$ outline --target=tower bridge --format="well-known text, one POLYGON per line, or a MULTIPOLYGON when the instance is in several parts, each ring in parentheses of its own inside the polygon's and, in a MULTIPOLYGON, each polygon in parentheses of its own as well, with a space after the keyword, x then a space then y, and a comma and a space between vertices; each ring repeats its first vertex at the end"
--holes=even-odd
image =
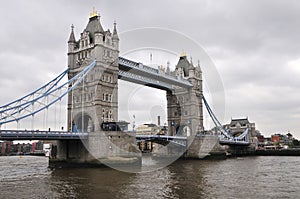
MULTIPOLYGON (((94 13, 89 19, 87 26, 80 35, 80 39, 76 40, 73 25, 68 42, 68 69, 53 80, 34 92, 17 100, 0 107, 0 127, 7 123, 18 122, 29 117, 33 117, 43 111, 47 111, 49 107, 60 101, 64 96, 68 96, 67 107, 67 131, 0 130, 0 139, 7 140, 34 139, 45 140, 54 139, 58 148, 57 158, 49 161, 55 164, 61 162, 86 163, 111 157, 122 156, 140 162, 140 154, 136 144, 136 140, 157 140, 166 141, 185 147, 192 145, 190 153, 197 156, 199 149, 199 142, 194 142, 191 138, 203 131, 203 100, 210 115, 226 140, 221 140, 223 143, 227 141, 232 142, 234 138, 224 131, 210 108, 203 95, 202 82, 202 73, 200 65, 196 66, 189 62, 185 54, 181 55, 174 71, 161 68, 156 69, 145 65, 119 56, 119 37, 117 32, 116 23, 114 23, 113 31, 103 29, 100 20, 100 16, 94 13), (119 79, 167 91, 166 92, 168 124, 168 131, 166 136, 137 136, 133 133, 127 133, 111 131, 103 131, 100 125, 104 122, 118 122, 118 79, 119 79), (64 75, 68 75, 68 82, 62 82, 64 75)), ((235 142, 242 142, 247 144, 246 133, 241 137, 235 138, 235 142)))

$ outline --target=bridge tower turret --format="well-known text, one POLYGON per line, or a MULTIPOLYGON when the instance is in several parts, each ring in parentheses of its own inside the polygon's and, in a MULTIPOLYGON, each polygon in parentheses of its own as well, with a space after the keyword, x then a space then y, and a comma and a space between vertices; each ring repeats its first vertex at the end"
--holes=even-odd
POLYGON ((68 96, 68 130, 72 130, 73 126, 76 125, 79 131, 96 131, 100 130, 100 124, 104 121, 118 121, 118 75, 119 39, 117 33, 116 24, 114 24, 113 34, 109 29, 105 31, 101 24, 99 14, 93 10, 89 18, 88 24, 81 34, 79 40, 76 41, 73 29, 73 25, 68 44, 68 64, 70 69, 69 74, 69 79, 88 66, 96 59, 96 65, 83 82, 72 91, 68 96))
POLYGON ((116 26, 116 22, 114 22, 113 37, 112 38, 113 46, 117 49, 119 49, 119 39, 116 26))
POLYGON ((173 92, 167 92, 168 114, 168 122, 169 130, 168 135, 181 135, 188 136, 197 133, 203 129, 203 125, 202 94, 203 96, 202 87, 202 73, 199 64, 198 67, 194 67, 192 60, 189 62, 185 53, 183 52, 180 57, 178 62, 176 66, 175 73, 178 78, 186 79, 194 86, 190 89, 180 88, 175 88, 173 92))
POLYGON ((76 40, 74 34, 74 26, 72 23, 71 30, 71 31, 68 42, 68 66, 74 66, 74 62, 73 64, 74 58, 74 54, 76 53, 74 53, 76 46, 76 40))

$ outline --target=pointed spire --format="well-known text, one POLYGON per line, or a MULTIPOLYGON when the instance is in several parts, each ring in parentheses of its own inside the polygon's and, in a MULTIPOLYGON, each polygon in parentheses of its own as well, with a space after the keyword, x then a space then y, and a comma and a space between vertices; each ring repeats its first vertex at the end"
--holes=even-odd
POLYGON ((118 40, 119 39, 116 26, 116 21, 114 21, 114 26, 113 33, 113 37, 111 38, 118 40))
POLYGON ((72 23, 71 27, 71 31, 70 36, 68 42, 69 43, 75 43, 76 42, 74 34, 74 30, 73 32, 74 28, 74 26, 72 23))
POLYGON ((166 70, 167 74, 170 74, 170 62, 168 60, 167 65, 167 69, 166 70))
POLYGON ((198 68, 200 72, 202 72, 200 64, 200 60, 198 58, 198 68))
POLYGON ((190 67, 193 68, 194 67, 192 59, 192 56, 190 56, 190 67))

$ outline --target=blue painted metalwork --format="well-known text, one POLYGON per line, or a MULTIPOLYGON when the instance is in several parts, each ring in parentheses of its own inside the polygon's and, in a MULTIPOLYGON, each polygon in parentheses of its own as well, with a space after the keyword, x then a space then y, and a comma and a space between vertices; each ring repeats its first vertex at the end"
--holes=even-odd
POLYGON ((136 81, 140 82, 145 85, 150 84, 149 86, 152 86, 156 88, 160 88, 162 89, 169 90, 173 89, 173 86, 176 86, 186 88, 191 88, 193 85, 186 79, 175 76, 170 75, 166 73, 160 73, 160 71, 151 67, 144 65, 141 63, 136 62, 126 59, 122 57, 119 57, 119 69, 121 72, 119 73, 119 77, 125 77, 127 81, 131 81, 135 82, 136 81), (145 79, 145 82, 141 81, 142 78, 145 79))
POLYGON ((248 145, 250 144, 248 135, 249 131, 248 127, 241 135, 236 137, 230 134, 230 132, 225 130, 219 121, 210 107, 204 96, 202 98, 206 108, 215 125, 217 129, 217 130, 221 132, 220 140, 220 144, 239 145, 248 145))
POLYGON ((161 140, 171 142, 171 143, 185 147, 187 146, 187 137, 180 136, 176 136, 160 135, 136 135, 136 138, 138 142, 141 141, 157 141, 161 140))
MULTIPOLYGON (((31 93, 19 99, 0 107, 0 125, 21 120, 30 116, 33 116, 39 112, 49 108, 49 107, 62 99, 67 94, 78 86, 87 75, 96 65, 96 61, 95 61, 68 81, 59 86, 59 84, 65 75, 69 72, 69 68, 48 83, 31 93), (44 99, 55 94, 58 91, 68 86, 68 90, 61 94, 57 95, 55 99, 49 103, 43 104, 40 100, 44 99), (35 103, 42 104, 42 107, 33 111, 28 111, 29 108, 34 106, 35 103), (27 111, 30 113, 25 113, 27 111)), ((165 90, 173 90, 175 86, 186 88, 191 88, 193 85, 186 79, 160 72, 160 70, 120 57, 119 58, 118 62, 119 64, 119 78, 129 81, 157 88, 165 90)), ((71 138, 75 135, 79 138, 80 133, 68 132, 28 131, 0 131, 0 137, 10 139, 14 138, 39 139, 45 139, 50 137, 53 139, 71 138)), ((248 129, 238 137, 234 137, 229 132, 224 129, 207 102, 203 95, 203 101, 217 129, 221 132, 220 141, 221 144, 227 143, 232 144, 249 144, 248 134, 249 130, 248 129)), ((178 136, 154 135, 136 135, 136 140, 163 140, 184 146, 186 146, 187 138, 178 136)), ((75 127, 73 131, 78 131, 75 127)))
MULTIPOLYGON (((33 96, 34 94, 38 94, 38 92, 39 92, 46 88, 50 85, 50 87, 47 92, 51 90, 68 72, 69 70, 69 68, 67 69, 55 78, 46 84, 32 92, 14 101, 9 103, 2 106, 0 106, 0 113, 4 112, 9 109, 5 109, 5 108, 10 106, 15 103, 20 102, 29 97, 33 96), (52 84, 53 83, 55 84, 52 84), (5 110, 2 110, 3 109, 5 110)), ((11 106, 14 107, 16 106, 11 106)))
POLYGON ((0 140, 72 140, 87 139, 88 137, 88 133, 84 132, 80 132, 74 133, 75 132, 57 131, 41 131, 37 130, 37 131, 17 130, 0 130, 0 140))
MULTIPOLYGON (((19 98, 22 100, 17 100, 14 102, 19 101, 23 103, 19 104, 18 104, 12 107, 5 109, 0 112, 1 116, 0 121, 0 125, 21 120, 30 116, 33 116, 39 112, 49 108, 52 105, 59 101, 66 95, 71 91, 76 88, 77 85, 82 82, 82 81, 87 75, 95 66, 97 61, 93 61, 90 65, 83 70, 68 81, 56 88, 53 86, 44 93, 41 95, 26 102, 22 102, 23 98, 19 98), (67 86, 69 86, 66 92, 63 93, 57 96, 54 100, 49 103, 45 104, 40 108, 34 111, 27 114, 25 112, 30 107, 34 105, 34 103, 39 103, 43 104, 38 100, 44 99, 49 96, 54 94, 56 92, 67 86), (17 113, 21 114, 20 113, 22 112, 26 114, 18 117, 12 117, 17 113), (7 113, 10 109, 14 111, 11 113, 7 113)), ((62 79, 62 76, 57 79, 62 79)), ((58 82, 55 83, 58 84, 58 82)))

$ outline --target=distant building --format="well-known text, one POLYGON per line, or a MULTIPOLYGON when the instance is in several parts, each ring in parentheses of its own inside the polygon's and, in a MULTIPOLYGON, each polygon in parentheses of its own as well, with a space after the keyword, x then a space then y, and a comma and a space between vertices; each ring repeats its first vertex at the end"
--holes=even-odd
POLYGON ((280 139, 280 135, 278 134, 274 134, 276 135, 271 135, 271 141, 274 143, 279 143, 280 139))
POLYGON ((148 135, 152 135, 160 133, 161 130, 160 127, 159 127, 155 124, 144 124, 139 126, 135 129, 136 133, 137 134, 148 135))
POLYGON ((271 140, 273 144, 279 144, 283 146, 284 145, 288 145, 292 144, 293 140, 293 138, 292 134, 289 133, 285 135, 283 134, 275 134, 271 135, 271 140))
POLYGON ((243 133, 247 128, 249 132, 248 135, 248 136, 250 143, 254 145, 255 149, 256 148, 258 147, 258 143, 257 132, 258 132, 255 128, 255 123, 253 123, 249 122, 248 117, 247 118, 233 119, 232 118, 230 124, 228 124, 224 125, 224 128, 229 131, 232 136, 237 137, 243 133))
POLYGON ((224 127, 226 128, 224 129, 229 129, 231 134, 234 136, 238 136, 244 132, 248 127, 251 138, 252 137, 256 137, 257 133, 255 127, 255 123, 250 123, 247 116, 247 118, 235 119, 231 119, 231 120, 230 124, 226 124, 224 127))

